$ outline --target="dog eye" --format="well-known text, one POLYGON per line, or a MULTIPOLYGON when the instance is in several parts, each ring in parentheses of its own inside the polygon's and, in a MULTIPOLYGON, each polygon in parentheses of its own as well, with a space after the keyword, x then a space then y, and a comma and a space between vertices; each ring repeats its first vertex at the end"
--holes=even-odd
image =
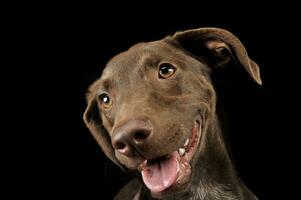
POLYGON ((172 65, 168 63, 164 63, 160 65, 159 72, 159 78, 165 79, 169 78, 176 72, 176 68, 172 65))
POLYGON ((110 98, 107 94, 104 94, 100 95, 101 106, 103 109, 107 109, 111 108, 112 104, 112 100, 110 98))

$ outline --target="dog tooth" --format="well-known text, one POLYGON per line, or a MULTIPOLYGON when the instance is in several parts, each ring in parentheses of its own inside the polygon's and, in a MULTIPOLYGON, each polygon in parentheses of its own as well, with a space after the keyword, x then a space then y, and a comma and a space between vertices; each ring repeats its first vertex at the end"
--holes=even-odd
POLYGON ((188 162, 183 162, 183 164, 186 168, 187 167, 189 166, 188 162))
POLYGON ((180 156, 183 156, 185 153, 185 149, 183 148, 179 148, 178 152, 180 156))
POLYGON ((184 147, 187 147, 189 143, 189 139, 188 137, 184 144, 184 147))

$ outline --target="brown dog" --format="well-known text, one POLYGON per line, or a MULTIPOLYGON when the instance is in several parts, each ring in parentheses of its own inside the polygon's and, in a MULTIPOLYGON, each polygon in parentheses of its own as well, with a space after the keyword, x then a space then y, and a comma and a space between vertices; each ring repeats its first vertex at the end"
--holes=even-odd
POLYGON ((243 67, 257 83, 261 84, 259 69, 256 63, 249 58, 243 45, 235 36, 226 30, 215 28, 201 28, 177 33, 161 40, 147 43, 140 43, 132 47, 127 51, 115 56, 107 65, 100 79, 94 82, 90 88, 87 97, 88 106, 84 115, 84 121, 107 156, 123 169, 138 176, 118 193, 115 199, 150 199, 154 198, 165 199, 225 199, 229 200, 240 199, 246 200, 257 199, 236 175, 233 165, 227 152, 216 112, 216 95, 210 79, 212 68, 224 67, 231 62, 243 67))

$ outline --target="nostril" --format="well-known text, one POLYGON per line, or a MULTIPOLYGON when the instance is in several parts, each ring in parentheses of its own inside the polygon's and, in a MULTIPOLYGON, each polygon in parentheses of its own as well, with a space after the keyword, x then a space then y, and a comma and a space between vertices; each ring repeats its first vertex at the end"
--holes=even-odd
POLYGON ((134 141, 137 143, 141 143, 146 140, 149 134, 147 131, 138 131, 134 133, 134 141))
POLYGON ((122 150, 126 148, 126 145, 124 143, 118 142, 115 144, 115 149, 118 150, 122 150))

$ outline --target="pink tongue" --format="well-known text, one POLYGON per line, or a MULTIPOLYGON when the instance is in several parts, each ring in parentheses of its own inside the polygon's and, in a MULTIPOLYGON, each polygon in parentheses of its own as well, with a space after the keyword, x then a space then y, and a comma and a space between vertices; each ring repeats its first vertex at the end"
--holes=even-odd
POLYGON ((147 164, 146 168, 142 170, 142 177, 145 184, 151 191, 157 193, 162 191, 166 189, 172 185, 175 181, 177 177, 178 167, 178 163, 177 159, 179 156, 177 150, 170 155, 170 157, 165 160, 159 161, 155 163, 149 164, 147 164))

